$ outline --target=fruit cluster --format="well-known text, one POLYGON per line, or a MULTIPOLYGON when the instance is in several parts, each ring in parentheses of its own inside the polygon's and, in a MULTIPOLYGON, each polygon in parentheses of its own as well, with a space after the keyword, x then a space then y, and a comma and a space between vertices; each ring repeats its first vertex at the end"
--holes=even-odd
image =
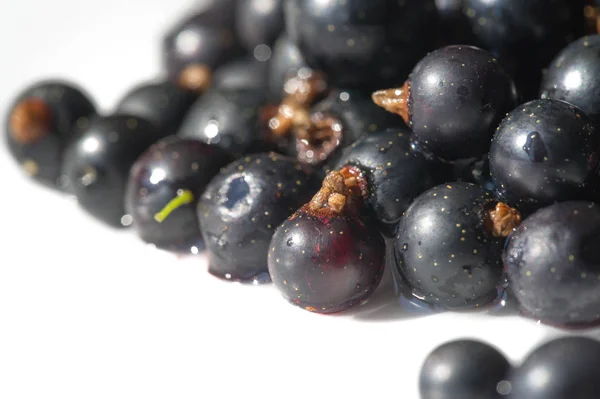
POLYGON ((197 254, 204 249, 211 274, 230 281, 272 282, 289 302, 315 313, 339 312, 365 301, 380 284, 387 258, 402 296, 432 309, 453 310, 484 308, 494 304, 510 289, 526 315, 559 326, 585 326, 600 322, 600 205, 600 74, 600 36, 595 34, 597 6, 573 0, 467 0, 461 1, 323 0, 218 0, 175 25, 162 42, 165 78, 135 86, 109 114, 99 113, 87 93, 67 81, 41 81, 18 94, 6 117, 6 138, 10 152, 26 173, 37 181, 76 196, 80 206, 103 223, 117 227, 132 225, 142 240, 166 250, 197 254))
POLYGON ((419 383, 419 388, 422 399, 461 399, 465 398, 490 399, 508 398, 513 399, 559 399, 574 398, 589 399, 597 397, 600 386, 600 381, 597 377, 596 365, 600 367, 600 342, 586 337, 572 336, 548 341, 531 352, 519 367, 513 367, 503 354, 493 347, 481 341, 466 339, 448 342, 434 349, 427 357, 421 368, 419 383))

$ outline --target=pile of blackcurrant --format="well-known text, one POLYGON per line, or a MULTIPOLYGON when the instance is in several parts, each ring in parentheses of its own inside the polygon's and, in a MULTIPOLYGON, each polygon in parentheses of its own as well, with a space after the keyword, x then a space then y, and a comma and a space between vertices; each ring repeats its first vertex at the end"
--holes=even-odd
MULTIPOLYGON (((109 113, 99 112, 89 94, 74 83, 52 79, 33 83, 16 96, 6 115, 6 147, 27 175, 43 184, 76 197, 80 206, 97 220, 114 227, 132 226, 142 240, 164 250, 193 255, 205 253, 211 274, 228 281, 274 284, 288 302, 315 313, 336 313, 365 302, 377 288, 387 267, 391 267, 398 295, 416 306, 437 310, 472 310, 493 307, 508 294, 518 302, 522 314, 547 324, 568 328, 600 324, 600 34, 600 4, 585 0, 216 0, 172 26, 162 40, 163 77, 135 84, 109 113)), ((464 341, 439 348, 426 363, 420 384, 425 398, 493 398, 510 365, 501 354, 482 344, 464 341), (452 359, 441 367, 439 358, 452 359)), ((583 366, 558 362, 557 353, 575 351, 595 365, 600 357, 598 344, 568 339, 539 349, 516 373, 512 389, 524 398, 570 397, 571 374, 583 366), (545 366, 552 384, 533 386, 529 374, 545 366)))

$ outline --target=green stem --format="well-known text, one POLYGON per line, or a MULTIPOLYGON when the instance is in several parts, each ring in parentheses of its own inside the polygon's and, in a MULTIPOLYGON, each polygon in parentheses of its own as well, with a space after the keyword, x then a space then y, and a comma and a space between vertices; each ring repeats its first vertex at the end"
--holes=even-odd
POLYGON ((154 219, 159 223, 161 223, 174 211, 178 208, 184 205, 191 204, 194 200, 194 196, 192 192, 188 190, 178 190, 177 196, 168 202, 163 209, 154 215, 154 219))

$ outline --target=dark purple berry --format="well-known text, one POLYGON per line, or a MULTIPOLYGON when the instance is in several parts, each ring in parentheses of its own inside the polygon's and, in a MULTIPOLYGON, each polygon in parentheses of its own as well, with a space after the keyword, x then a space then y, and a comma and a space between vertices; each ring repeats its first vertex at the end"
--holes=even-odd
POLYGON ((600 322, 600 206, 587 202, 572 201, 560 203, 541 209, 527 218, 508 240, 505 256, 505 264, 513 291, 524 313, 549 324, 561 326, 585 326, 600 322))
POLYGON ((87 95, 82 90, 70 83, 59 81, 42 81, 28 87, 20 93, 10 106, 6 118, 5 127, 7 147, 14 158, 21 166, 24 172, 37 181, 49 186, 62 188, 63 184, 59 179, 64 150, 76 127, 84 127, 89 123, 89 119, 95 115, 95 107, 87 95))
POLYGON ((498 128, 491 145, 490 154, 490 167, 493 180, 501 198, 509 203, 529 211, 554 202, 597 196, 596 181, 598 177, 597 169, 600 147, 600 138, 595 124, 592 119, 575 107, 561 101, 553 100, 535 100, 518 107, 507 115, 498 128))
POLYGON ((362 198, 366 184, 359 171, 353 168, 345 168, 340 172, 330 172, 324 180, 322 188, 310 201, 291 216, 277 229, 271 241, 268 256, 269 272, 274 283, 285 299, 306 310, 319 313, 332 313, 342 311, 360 303, 369 297, 381 281, 385 264, 385 246, 383 238, 367 218, 361 216, 362 198))
POLYGON ((519 368, 515 369, 510 378, 511 388, 511 399, 589 399, 596 398, 600 389, 600 379, 597 372, 600 368, 600 343, 590 338, 572 336, 552 340, 539 347, 528 356, 519 368))
POLYGON ((194 249, 202 241, 196 213, 196 204, 211 178, 219 172, 220 168, 230 162, 230 158, 219 148, 194 140, 170 136, 153 145, 137 159, 130 172, 125 199, 126 212, 133 218, 133 226, 143 241, 154 244, 158 247, 176 251, 194 249))
POLYGON ((506 384, 511 365, 504 355, 495 348, 485 343, 472 340, 458 340, 446 343, 438 347, 429 354, 421 368, 419 384, 421 399, 498 399, 502 398, 501 392, 506 384))
POLYGON ((600 81, 598 77, 600 73, 600 35, 593 35, 584 37, 572 43, 561 51, 552 61, 544 78, 541 88, 541 98, 546 99, 562 100, 576 106, 597 122, 600 122, 600 81))
POLYGON ((197 97, 194 93, 172 84, 171 82, 166 81, 164 82, 150 82, 139 85, 133 88, 125 94, 116 107, 116 112, 136 116, 147 120, 153 123, 158 130, 162 131, 166 135, 171 135, 176 133, 182 121, 197 97))
POLYGON ((211 145, 217 146, 238 157, 251 152, 265 150, 260 117, 260 109, 264 104, 264 93, 258 90, 238 89, 212 89, 204 94, 192 107, 184 120, 178 133, 179 137, 196 139, 211 145))
POLYGON ((323 1, 319 0, 290 0, 285 5, 287 32, 291 39, 300 49, 309 66, 324 73, 332 86, 372 90, 383 86, 397 84, 404 79, 416 61, 432 48, 435 32, 436 11, 432 0, 412 1, 382 0, 323 1))
POLYGON ((236 3, 236 31, 240 41, 247 51, 252 52, 260 57, 261 55, 256 53, 264 52, 270 56, 271 52, 270 47, 275 41, 283 30, 284 26, 283 4, 284 0, 243 0, 236 3))
POLYGON ((347 165, 354 166, 360 169, 367 181, 369 194, 365 201, 369 209, 373 212, 383 231, 389 233, 394 230, 402 215, 417 196, 434 185, 428 163, 424 156, 412 150, 410 140, 410 131, 405 127, 399 127, 365 134, 350 147, 345 150, 332 169, 340 169, 347 165))
POLYGON ((382 90, 374 93, 373 98, 376 103, 390 111, 401 115, 414 133, 416 139, 422 147, 443 160, 450 161, 467 158, 477 158, 487 153, 494 130, 505 114, 517 105, 517 98, 513 82, 493 56, 486 51, 472 46, 448 46, 430 53, 417 64, 402 88, 382 90))
POLYGON ((198 215, 209 261, 209 270, 212 274, 225 279, 240 281, 263 281, 268 278, 267 265, 267 255, 271 238, 276 228, 303 203, 307 201, 316 186, 308 170, 298 162, 290 158, 272 153, 264 153, 245 157, 229 165, 210 181, 198 205, 198 215))
POLYGON ((502 283, 503 270, 501 257, 504 239, 520 221, 520 215, 513 209, 494 200, 490 194, 482 188, 473 184, 456 182, 434 187, 418 197, 407 210, 399 225, 395 245, 397 275, 412 291, 412 295, 433 305, 450 309, 469 309, 481 307, 492 303, 498 298, 502 283))
POLYGON ((76 196, 79 204, 91 215, 107 224, 115 227, 128 226, 131 222, 131 216, 126 214, 124 207, 124 199, 127 179, 131 167, 136 160, 145 150, 164 136, 154 125, 143 119, 128 115, 113 115, 94 118, 75 138, 66 149, 63 167, 63 172, 67 190, 76 196))
POLYGON ((167 32, 162 44, 163 50, 163 59, 169 79, 175 84, 191 91, 202 92, 210 87, 213 70, 240 53, 234 30, 235 0, 219 0, 213 2, 211 6, 179 22, 167 32))

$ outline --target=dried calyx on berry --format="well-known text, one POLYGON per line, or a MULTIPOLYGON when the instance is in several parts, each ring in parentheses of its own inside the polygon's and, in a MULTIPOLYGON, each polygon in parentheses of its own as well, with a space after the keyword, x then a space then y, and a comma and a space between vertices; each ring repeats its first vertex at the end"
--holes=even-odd
POLYGON ((328 216, 357 215, 360 207, 366 194, 366 187, 367 183, 361 172, 358 168, 346 166, 338 171, 332 171, 328 173, 323 182, 321 189, 317 192, 309 203, 304 207, 304 211, 315 215, 328 216))
POLYGON ((271 137, 276 140, 288 137, 292 139, 295 153, 298 160, 307 164, 318 164, 326 160, 331 153, 340 146, 343 136, 343 125, 340 119, 332 114, 320 112, 311 112, 310 108, 327 93, 328 88, 323 75, 307 68, 302 68, 297 74, 289 79, 284 85, 285 96, 279 105, 266 107, 264 111, 264 119, 271 137))

